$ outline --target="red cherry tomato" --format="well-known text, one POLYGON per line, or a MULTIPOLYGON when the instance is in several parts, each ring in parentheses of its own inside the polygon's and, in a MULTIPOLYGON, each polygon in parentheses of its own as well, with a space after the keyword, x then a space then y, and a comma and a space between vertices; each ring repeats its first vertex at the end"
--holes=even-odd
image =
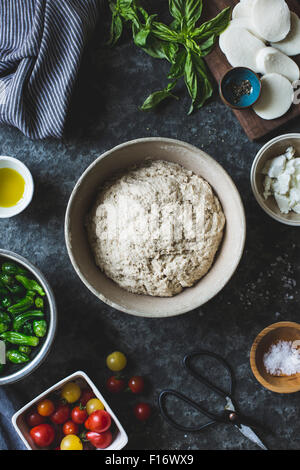
POLYGON ((144 385, 144 380, 142 377, 138 376, 134 376, 129 380, 128 385, 131 391, 135 394, 141 394, 144 389, 145 383, 144 385))
POLYGON ((48 399, 44 399, 38 403, 37 408, 38 413, 42 416, 48 417, 49 416, 55 411, 55 407, 53 402, 52 401, 48 399))
POLYGON ((88 430, 93 431, 97 433, 101 433, 106 431, 110 428, 111 424, 111 418, 109 414, 109 413, 104 410, 98 410, 94 412, 93 412, 85 422, 85 426, 88 430))
POLYGON ((26 417, 26 421, 29 427, 31 428, 39 425, 45 422, 46 418, 42 416, 38 413, 36 409, 34 409, 28 413, 26 417))
POLYGON ((82 396, 81 394, 80 402, 83 407, 86 406, 87 403, 90 399, 95 398, 95 395, 92 390, 88 389, 86 389, 82 391, 82 396))
POLYGON ((50 446, 53 442, 55 437, 55 432, 52 426, 46 423, 47 424, 41 424, 35 427, 30 430, 30 435, 32 438, 35 444, 39 447, 46 447, 50 446))
POLYGON ((86 420, 88 418, 88 414, 87 411, 79 406, 77 406, 72 410, 71 415, 71 417, 74 423, 81 424, 83 424, 86 420))
POLYGON ((70 415, 70 407, 66 404, 59 404, 55 411, 50 417, 51 421, 56 424, 63 424, 69 419, 70 415))
POLYGON ((94 447, 101 449, 107 448, 111 443, 112 441, 112 433, 109 431, 107 431, 100 433, 89 431, 86 435, 87 438, 91 443, 94 447))
POLYGON ((125 387, 125 381, 115 376, 113 376, 109 378, 106 383, 106 387, 110 393, 120 393, 125 387))
POLYGON ((148 420, 151 414, 151 407, 146 403, 140 403, 136 405, 134 409, 134 413, 137 419, 141 421, 145 421, 148 420))
POLYGON ((70 420, 66 422, 65 423, 63 426, 63 432, 65 435, 74 434, 72 435, 77 435, 79 431, 79 427, 78 424, 73 422, 73 421, 70 420))

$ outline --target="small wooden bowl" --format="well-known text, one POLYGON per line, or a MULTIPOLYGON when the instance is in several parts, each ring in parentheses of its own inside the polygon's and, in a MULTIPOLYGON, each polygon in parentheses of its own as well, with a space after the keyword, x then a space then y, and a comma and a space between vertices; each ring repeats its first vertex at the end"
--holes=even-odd
POLYGON ((252 346, 250 354, 250 362, 252 371, 259 383, 269 390, 278 393, 292 393, 300 391, 300 373, 289 376, 273 376, 267 372, 263 362, 263 356, 270 349, 271 345, 281 340, 284 341, 291 341, 300 340, 300 325, 294 322, 284 321, 270 325, 258 334, 252 346))

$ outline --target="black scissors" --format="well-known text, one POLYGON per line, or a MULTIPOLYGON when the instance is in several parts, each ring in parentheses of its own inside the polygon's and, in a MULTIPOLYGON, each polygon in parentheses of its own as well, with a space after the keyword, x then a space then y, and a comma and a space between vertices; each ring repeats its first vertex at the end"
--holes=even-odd
POLYGON ((207 387, 212 390, 218 395, 225 399, 226 403, 224 409, 220 414, 216 414, 209 411, 196 402, 179 392, 174 390, 166 389, 162 391, 159 396, 159 407, 162 415, 169 424, 181 431, 188 432, 193 432, 200 431, 207 427, 217 423, 231 424, 238 428, 243 435, 256 444, 263 450, 268 450, 261 440, 252 428, 257 428, 254 422, 243 416, 240 412, 237 404, 233 396, 235 381, 233 372, 229 364, 219 355, 209 351, 201 350, 185 356, 183 360, 183 365, 194 378, 207 387), (229 375, 230 379, 230 384, 228 392, 223 390, 199 374, 191 365, 191 360, 201 356, 211 357, 217 360, 219 364, 225 368, 229 375), (188 427, 176 422, 168 413, 166 407, 166 397, 173 396, 183 401, 211 420, 202 425, 188 427))

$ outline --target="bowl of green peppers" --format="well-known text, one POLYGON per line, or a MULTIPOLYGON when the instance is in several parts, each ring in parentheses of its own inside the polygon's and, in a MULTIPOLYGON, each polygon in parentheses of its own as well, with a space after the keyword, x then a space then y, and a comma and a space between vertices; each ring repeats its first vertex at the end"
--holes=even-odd
POLYGON ((45 359, 53 342, 56 330, 57 314, 56 304, 52 290, 42 273, 26 259, 17 254, 0 248, 0 385, 5 385, 19 381, 34 371, 45 359))

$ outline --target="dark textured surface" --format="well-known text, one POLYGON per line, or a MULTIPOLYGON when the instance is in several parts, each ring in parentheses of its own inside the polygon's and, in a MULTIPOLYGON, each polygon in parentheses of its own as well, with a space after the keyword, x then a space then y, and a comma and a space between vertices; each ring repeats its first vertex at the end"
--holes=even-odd
MULTIPOLYGON (((250 143, 232 114, 215 95, 211 102, 190 118, 185 115, 190 103, 182 87, 180 102, 169 102, 154 113, 142 114, 137 107, 149 92, 161 87, 168 67, 165 63, 151 59, 125 39, 120 46, 104 54, 94 49, 83 64, 84 74, 81 78, 76 99, 81 101, 71 112, 73 127, 69 138, 63 142, 52 141, 32 142, 12 128, 0 127, 0 154, 14 156, 25 162, 32 171, 36 185, 34 200, 24 213, 12 219, 0 220, 1 247, 14 251, 32 260, 45 274, 54 290, 58 304, 59 318, 57 338, 45 363, 32 375, 18 384, 3 388, 11 398, 16 409, 65 376, 79 369, 84 370, 105 394, 104 382, 110 374, 105 365, 105 355, 116 349, 124 351, 130 360, 127 372, 147 376, 148 390, 144 397, 155 409, 151 422, 144 425, 135 422, 131 409, 137 399, 126 394, 121 399, 107 397, 129 434, 129 449, 255 449, 253 445, 236 430, 223 425, 212 427, 200 433, 186 434, 172 429, 157 413, 157 394, 164 387, 178 388, 201 402, 208 392, 186 375, 181 365, 184 354, 197 348, 208 348, 225 356, 235 370, 237 382, 237 398, 244 412, 270 428, 273 432, 264 435, 267 444, 274 449, 298 449, 300 442, 300 426, 298 416, 300 395, 278 395, 261 388, 252 375, 249 363, 249 351, 256 334, 264 327, 276 321, 287 320, 299 321, 299 230, 273 221, 259 208, 251 192, 249 173, 254 156, 262 144, 250 143), (97 300, 83 285, 73 270, 66 251, 63 232, 65 208, 74 184, 86 167, 102 152, 124 141, 146 136, 161 136, 181 139, 203 149, 221 163, 233 178, 242 196, 247 216, 247 240, 244 257, 234 277, 218 296, 198 310, 177 318, 154 320, 132 317, 114 310, 97 300)), ((285 131, 299 131, 299 123, 293 123, 285 131)), ((214 378, 216 374, 211 368, 210 373, 214 378)))

